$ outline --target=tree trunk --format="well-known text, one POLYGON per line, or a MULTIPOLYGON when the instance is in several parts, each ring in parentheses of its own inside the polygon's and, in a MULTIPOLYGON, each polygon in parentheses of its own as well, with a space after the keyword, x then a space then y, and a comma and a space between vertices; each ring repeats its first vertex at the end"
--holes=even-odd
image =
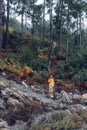
POLYGON ((45 29, 44 31, 45 24, 44 26, 45 18, 45 0, 44 0, 43 11, 43 42, 42 46, 44 47, 44 37, 45 29))
MULTIPOLYGON (((61 25, 59 26, 59 48, 61 48, 62 39, 61 39, 62 38, 62 8, 63 8, 63 0, 60 0, 60 16, 59 16, 59 24, 61 25)), ((60 49, 59 50, 60 50, 60 49)))
POLYGON ((34 34, 34 16, 35 8, 34 10, 35 7, 34 6, 35 0, 33 0, 33 6, 32 4, 33 9, 32 20, 32 29, 31 32, 33 36, 34 34))
POLYGON ((22 34, 24 31, 24 15, 25 9, 25 5, 26 4, 22 3, 22 8, 21 21, 21 28, 22 34))
POLYGON ((10 0, 7 0, 7 14, 6 25, 6 29, 5 42, 5 49, 9 48, 8 47, 8 43, 9 35, 9 28, 8 30, 9 26, 9 18, 10 6, 9 4, 10 0))
POLYGON ((52 8, 53 0, 51 0, 50 3, 50 42, 51 44, 52 36, 52 8))
POLYGON ((77 15, 77 50, 79 50, 79 20, 77 15))
POLYGON ((2 42, 2 8, 3 0, 1 0, 0 3, 0 52, 1 54, 2 42))
POLYGON ((68 34, 69 30, 69 8, 68 8, 67 21, 67 40, 66 53, 66 60, 68 60, 69 52, 69 32, 68 34))
POLYGON ((82 45, 81 41, 82 37, 81 39, 81 11, 79 15, 80 19, 80 24, 79 22, 80 26, 79 24, 80 28, 79 30, 80 32, 80 33, 79 36, 80 34, 79 39, 79 50, 81 47, 81 43, 82 45))
POLYGON ((48 69, 50 72, 50 66, 51 60, 53 49, 53 44, 52 31, 52 10, 53 0, 51 0, 50 3, 50 46, 48 59, 48 69))

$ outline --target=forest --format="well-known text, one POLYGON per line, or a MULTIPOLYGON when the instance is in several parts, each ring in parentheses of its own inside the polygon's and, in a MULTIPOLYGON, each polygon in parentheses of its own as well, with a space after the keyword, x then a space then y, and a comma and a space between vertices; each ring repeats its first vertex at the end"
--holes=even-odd
POLYGON ((7 66, 8 70, 13 72, 17 73, 22 76, 23 75, 20 67, 19 66, 26 66, 30 69, 37 72, 40 75, 36 76, 37 80, 41 80, 39 78, 43 76, 44 78, 48 77, 49 73, 52 73, 57 78, 61 79, 68 78, 74 82, 86 82, 87 78, 87 73, 86 75, 87 69, 87 46, 86 48, 87 40, 87 29, 85 25, 84 24, 84 19, 86 19, 87 15, 87 2, 83 0, 50 0, 43 0, 43 4, 37 4, 37 0, 9 0, 5 1, 1 0, 0 9, 0 55, 1 53, 0 66, 1 70, 6 68, 6 64, 10 64, 9 66, 7 66), (13 62, 14 66, 12 69, 10 62, 13 62), (20 69, 16 69, 17 65, 17 63, 20 69), (49 17, 48 21, 47 19, 47 14, 49 17), (20 21, 16 20, 20 18, 20 21), (8 63, 6 63, 6 59, 8 63))
MULTIPOLYGON (((39 90, 44 92, 47 99, 47 104, 49 98, 47 92, 48 82, 47 82, 49 75, 53 75, 55 80, 55 92, 58 92, 57 95, 55 93, 55 100, 59 99, 58 93, 62 95, 61 91, 63 90, 67 93, 71 92, 72 94, 76 94, 80 93, 80 97, 73 97, 73 103, 78 103, 81 98, 81 103, 87 105, 87 95, 86 96, 86 103, 81 95, 87 94, 87 25, 86 23, 87 19, 87 0, 45 0, 40 4, 37 3, 41 0, 0 0, 0 76, 2 75, 11 80, 16 81, 16 83, 23 83, 24 86, 29 85, 35 92, 39 90)), ((43 105, 39 107, 39 103, 37 108, 36 98, 32 100, 35 100, 36 106, 30 103, 22 97, 17 97, 14 93, 11 98, 15 96, 18 101, 19 98, 27 107, 27 108, 21 106, 21 114, 17 117, 16 113, 17 111, 7 118, 6 119, 7 115, 2 115, 3 120, 5 116, 5 118, 9 126, 16 120, 20 120, 20 117, 24 122, 24 117, 21 116, 22 112, 25 112, 26 115, 27 125, 31 124, 29 118, 31 111, 33 110, 33 114, 37 114, 37 109, 39 108, 39 114, 43 111, 47 112, 49 108, 50 109, 60 110, 59 109, 65 110, 66 106, 61 107, 55 106, 53 109, 51 105, 47 110, 47 105, 45 109, 46 110, 42 110, 43 105), (29 107, 30 112, 27 116, 28 107, 29 107), (35 107, 35 112, 32 108, 35 107), (25 101, 28 103, 26 105, 25 101)), ((31 127, 29 126, 27 130, 35 130, 33 129, 40 130, 76 130, 80 130, 78 126, 73 119, 67 117, 63 118, 61 115, 60 121, 62 119, 66 123, 58 121, 56 122, 52 120, 54 126, 47 125, 45 121, 39 129, 39 125, 31 127), (68 121, 71 123, 67 126, 68 121), (61 124, 65 126, 61 127, 61 124), (72 126, 76 125, 76 127, 72 126)), ((85 119, 85 123, 87 125, 87 119, 86 119, 85 115, 81 115, 84 119, 82 118, 77 119, 79 115, 78 112, 74 114, 76 119, 81 123, 85 119)), ((0 80, 0 95, 2 95, 2 88, 3 84, 0 80)), ((22 129, 14 129, 17 130, 26 130, 21 128, 22 129)), ((67 102, 71 104, 68 99, 67 98, 67 102)), ((6 102, 7 108, 9 108, 7 102, 6 102)), ((7 101, 7 96, 4 100, 7 101)), ((83 130, 87 129, 86 125, 85 128, 83 130)), ((45 103, 45 101, 42 102, 45 103)), ((33 116, 30 117, 33 118, 33 116)), ((82 125, 80 124, 82 128, 82 125)), ((8 130, 10 129, 5 129, 8 130)))

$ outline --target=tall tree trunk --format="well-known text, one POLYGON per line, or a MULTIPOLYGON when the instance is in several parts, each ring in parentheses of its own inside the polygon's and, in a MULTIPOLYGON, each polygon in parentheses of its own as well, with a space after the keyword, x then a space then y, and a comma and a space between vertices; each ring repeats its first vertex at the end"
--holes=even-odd
POLYGON ((6 25, 6 29, 5 42, 5 49, 9 48, 8 47, 9 34, 9 28, 8 30, 9 26, 9 18, 10 6, 9 4, 10 0, 7 0, 7 14, 6 25))
POLYGON ((66 60, 68 60, 69 52, 69 8, 68 8, 67 21, 67 40, 66 53, 66 60))
POLYGON ((80 27, 79 31, 80 33, 79 36, 80 34, 79 39, 79 49, 81 48, 81 44, 82 44, 81 40, 82 38, 81 37, 81 11, 79 15, 80 20, 79 25, 80 23, 79 27, 80 27))
POLYGON ((53 44, 52 31, 52 10, 53 0, 51 0, 50 3, 50 46, 48 59, 48 69, 50 72, 50 66, 51 60, 53 49, 53 44))
POLYGON ((2 8, 3 0, 1 0, 0 3, 0 52, 1 54, 2 42, 2 8))
POLYGON ((21 30, 23 34, 24 31, 24 16, 25 6, 23 2, 22 5, 23 3, 22 8, 21 21, 21 30))
POLYGON ((28 25, 27 17, 27 13, 25 16, 25 34, 27 31, 27 23, 28 25))
POLYGON ((45 26, 45 0, 44 0, 43 11, 43 41, 42 46, 44 46, 44 40, 45 28, 44 30, 45 26))
POLYGON ((57 26, 58 38, 58 45, 57 52, 61 51, 60 50, 61 43, 62 39, 61 40, 62 36, 62 14, 63 4, 63 0, 57 0, 57 24, 56 22, 57 26))
POLYGON ((52 8, 53 0, 51 0, 50 3, 50 44, 52 40, 52 8))
POLYGON ((31 32, 33 36, 34 34, 34 17, 35 7, 34 6, 35 0, 33 0, 32 6, 33 8, 32 21, 32 29, 31 32))
POLYGON ((62 39, 62 14, 63 4, 63 0, 60 0, 60 11, 59 22, 60 26, 59 27, 59 51, 61 47, 62 40, 61 37, 62 39))
POLYGON ((79 50, 79 19, 77 15, 77 50, 79 50))

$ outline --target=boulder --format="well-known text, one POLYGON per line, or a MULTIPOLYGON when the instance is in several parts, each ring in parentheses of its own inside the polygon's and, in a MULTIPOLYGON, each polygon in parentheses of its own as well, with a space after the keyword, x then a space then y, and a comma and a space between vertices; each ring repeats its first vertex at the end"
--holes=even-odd
POLYGON ((81 101, 82 97, 82 96, 78 94, 74 94, 73 96, 73 100, 77 101, 81 101))
POLYGON ((69 97, 68 93, 63 90, 61 92, 62 97, 62 101, 65 103, 70 103, 71 102, 69 97))
POLYGON ((84 99, 87 99, 87 93, 86 93, 82 95, 83 100, 84 99))
POLYGON ((3 121, 5 120, 0 120, 0 130, 10 130, 9 126, 8 126, 7 122, 3 121))

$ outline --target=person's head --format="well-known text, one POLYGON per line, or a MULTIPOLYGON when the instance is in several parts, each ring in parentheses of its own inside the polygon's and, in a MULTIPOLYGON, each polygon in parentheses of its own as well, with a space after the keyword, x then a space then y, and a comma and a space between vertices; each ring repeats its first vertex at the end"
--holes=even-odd
POLYGON ((53 75, 50 75, 50 78, 53 78, 53 75))

